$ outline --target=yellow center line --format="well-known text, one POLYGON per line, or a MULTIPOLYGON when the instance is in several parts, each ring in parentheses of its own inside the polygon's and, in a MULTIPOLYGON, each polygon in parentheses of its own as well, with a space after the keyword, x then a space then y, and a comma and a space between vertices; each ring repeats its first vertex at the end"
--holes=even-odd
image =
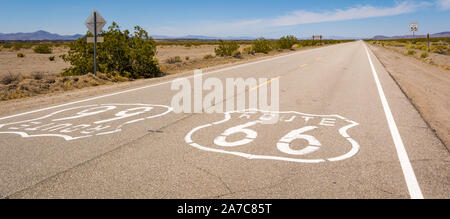
POLYGON ((308 64, 304 64, 300 66, 303 67, 301 68, 308 66, 308 64))
POLYGON ((265 85, 270 83, 275 80, 279 79, 281 76, 279 76, 274 78, 273 78, 269 80, 268 81, 261 84, 255 87, 250 89, 249 91, 252 91, 257 89, 265 85))
POLYGON ((317 56, 316 61, 320 61, 322 58, 323 57, 318 57, 317 56))

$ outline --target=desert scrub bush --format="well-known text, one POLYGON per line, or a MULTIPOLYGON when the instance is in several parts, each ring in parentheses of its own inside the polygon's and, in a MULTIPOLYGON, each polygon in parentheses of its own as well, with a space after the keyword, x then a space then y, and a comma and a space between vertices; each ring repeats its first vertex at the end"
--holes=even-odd
POLYGON ((227 56, 233 56, 233 53, 239 49, 239 45, 235 42, 234 41, 226 42, 222 40, 219 40, 219 44, 218 48, 215 48, 215 52, 216 56, 224 57, 227 56))
POLYGON ((292 50, 293 48, 294 50, 302 47, 301 46, 300 44, 296 44, 292 46, 292 50))
POLYGON ((41 80, 43 79, 45 74, 42 72, 33 72, 31 75, 31 77, 35 80, 41 80))
POLYGON ((248 47, 244 47, 242 50, 242 53, 245 54, 249 54, 254 55, 255 54, 253 50, 252 46, 246 46, 248 47))
POLYGON ((14 74, 10 72, 8 74, 3 76, 0 80, 1 83, 5 85, 9 85, 11 84, 18 83, 23 79, 21 75, 22 74, 14 74))
POLYGON ((290 35, 289 36, 285 36, 280 38, 277 42, 279 50, 280 49, 290 49, 295 45, 298 43, 298 39, 294 36, 290 35))
POLYGON ((428 57, 429 57, 429 56, 428 52, 424 52, 419 56, 424 59, 428 57))
POLYGON ((236 50, 232 53, 232 57, 237 58, 242 58, 242 54, 239 50, 236 50))
POLYGON ((52 53, 52 49, 49 45, 45 44, 40 44, 36 46, 35 45, 34 51, 35 53, 42 54, 50 54, 52 53))
POLYGON ((215 57, 213 55, 209 54, 207 55, 206 55, 202 58, 205 60, 213 59, 215 57))
POLYGON ((444 54, 448 53, 448 48, 446 46, 442 45, 433 45, 431 50, 433 53, 444 54))
POLYGON ((24 58, 25 56, 25 54, 21 53, 17 53, 17 57, 20 58, 24 58))
POLYGON ((13 43, 12 48, 10 48, 14 51, 18 51, 22 49, 24 45, 23 43, 13 43))
POLYGON ((174 56, 176 57, 171 57, 165 61, 167 62, 165 63, 172 64, 178 63, 182 62, 182 60, 180 56, 174 56))
POLYGON ((3 48, 7 49, 11 49, 13 46, 13 44, 9 43, 5 43, 7 44, 3 44, 3 48))
POLYGON ((49 59, 51 61, 55 61, 55 56, 50 56, 49 59))
MULTIPOLYGON (((132 35, 129 30, 122 31, 114 21, 106 32, 105 30, 102 34, 106 42, 97 45, 97 70, 106 74, 115 76, 117 75, 129 78, 145 78, 158 77, 163 75, 160 69, 158 61, 155 56, 157 52, 156 43, 148 34, 145 30, 138 26, 134 27, 134 32, 132 35)), ((63 70, 62 76, 79 75, 84 75, 93 72, 94 52, 93 45, 87 43, 85 38, 82 38, 69 44, 70 49, 67 55, 60 56, 65 62, 69 62, 72 66, 63 70)))
POLYGON ((252 50, 256 53, 264 53, 266 54, 273 50, 274 48, 271 41, 267 40, 263 38, 260 38, 256 40, 252 43, 252 50))
POLYGON ((187 55, 185 58, 186 61, 189 61, 190 59, 189 55, 188 57, 187 55))
POLYGON ((407 55, 412 55, 416 54, 416 51, 412 50, 409 50, 407 53, 407 55))

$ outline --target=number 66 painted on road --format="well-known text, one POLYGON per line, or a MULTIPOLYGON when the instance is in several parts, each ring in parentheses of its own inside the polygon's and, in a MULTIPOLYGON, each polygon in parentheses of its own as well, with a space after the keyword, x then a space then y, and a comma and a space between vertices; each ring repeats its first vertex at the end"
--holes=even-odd
MULTIPOLYGON (((308 126, 300 129, 294 130, 289 133, 282 138, 280 140, 277 144, 277 147, 281 152, 292 155, 306 155, 314 152, 320 149, 321 144, 314 136, 302 134, 304 133, 319 128, 316 126, 308 126), (303 139, 308 141, 309 145, 301 150, 294 150, 289 146, 293 141, 298 139, 303 139)), ((263 122, 259 121, 254 121, 246 124, 233 127, 225 131, 222 135, 217 137, 214 141, 215 144, 220 146, 227 147, 233 147, 242 146, 250 143, 257 138, 257 132, 248 128, 263 122), (246 134, 245 138, 239 141, 231 142, 227 142, 226 138, 232 135, 242 133, 246 134)))
POLYGON ((359 152, 360 148, 359 144, 347 134, 348 130, 359 125, 355 122, 338 115, 315 115, 296 112, 272 112, 257 110, 246 110, 248 111, 232 112, 225 113, 225 119, 217 122, 200 126, 195 128, 186 135, 185 140, 187 144, 200 150, 243 157, 249 159, 277 160, 284 161, 302 163, 311 163, 334 162, 341 161, 353 157, 359 152), (290 124, 289 128, 301 121, 300 128, 289 132, 279 139, 276 145, 277 149, 287 156, 257 155, 236 151, 240 146, 244 146, 252 143, 258 138, 258 133, 252 128, 257 125, 268 125, 264 118, 268 115, 278 115, 280 119, 275 128, 282 128, 282 124, 290 124), (339 154, 335 157, 328 152, 324 156, 330 156, 330 157, 319 159, 304 159, 294 158, 291 156, 306 156, 318 151, 323 147, 323 143, 309 133, 313 131, 321 128, 321 134, 328 136, 326 139, 333 139, 332 141, 328 140, 328 145, 339 148, 338 150, 333 150, 333 154, 339 154), (209 145, 206 138, 200 133, 204 130, 218 127, 223 127, 225 123, 234 120, 232 119, 247 120, 246 123, 229 128, 213 140, 215 147, 203 145, 209 145), (295 140, 305 140, 308 144, 302 149, 293 149, 292 144, 295 140), (239 136, 244 136, 240 139, 235 141, 228 141, 233 136, 239 136), (259 119, 254 119, 253 116, 260 116, 259 119), (338 140, 338 138, 342 138, 347 141, 338 140), (344 144, 341 142, 348 142, 344 144))

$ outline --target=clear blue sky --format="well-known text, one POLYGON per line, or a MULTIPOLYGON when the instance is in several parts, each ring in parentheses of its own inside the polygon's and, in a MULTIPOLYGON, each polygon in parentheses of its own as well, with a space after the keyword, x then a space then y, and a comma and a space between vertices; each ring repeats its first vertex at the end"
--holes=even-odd
POLYGON ((309 36, 315 34, 321 34, 327 36, 336 36, 369 37, 376 35, 400 35, 409 34, 409 22, 416 21, 420 23, 420 34, 450 31, 450 0, 310 0, 306 1, 294 0, 229 0, 225 1, 207 0, 178 0, 164 1, 142 0, 1 0, 2 11, 0 15, 0 33, 29 32, 40 30, 61 34, 85 33, 84 21, 95 7, 108 22, 108 26, 112 21, 117 22, 121 27, 129 29, 136 25, 142 26, 153 35, 164 35, 177 36, 188 35, 227 36, 255 36, 276 37, 287 34, 294 34, 298 36, 309 36))

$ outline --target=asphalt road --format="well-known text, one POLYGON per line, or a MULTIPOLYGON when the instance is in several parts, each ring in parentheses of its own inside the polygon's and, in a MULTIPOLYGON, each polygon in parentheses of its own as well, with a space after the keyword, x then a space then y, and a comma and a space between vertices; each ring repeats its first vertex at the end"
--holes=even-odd
MULTIPOLYGON (((283 55, 204 73, 204 79, 217 78, 225 82, 225 78, 266 78, 280 81, 280 111, 270 113, 258 111, 222 113, 175 113, 171 111, 171 101, 177 91, 171 91, 171 80, 84 100, 75 100, 11 115, 1 115, 0 123, 0 197, 5 198, 406 198, 450 198, 450 154, 427 125, 377 59, 362 42, 353 42, 283 55), (274 124, 258 123, 266 116, 278 115, 279 122, 274 124)), ((261 87, 271 87, 271 82, 249 89, 244 93, 228 97, 222 104, 235 100, 237 95, 247 95, 261 87)))

